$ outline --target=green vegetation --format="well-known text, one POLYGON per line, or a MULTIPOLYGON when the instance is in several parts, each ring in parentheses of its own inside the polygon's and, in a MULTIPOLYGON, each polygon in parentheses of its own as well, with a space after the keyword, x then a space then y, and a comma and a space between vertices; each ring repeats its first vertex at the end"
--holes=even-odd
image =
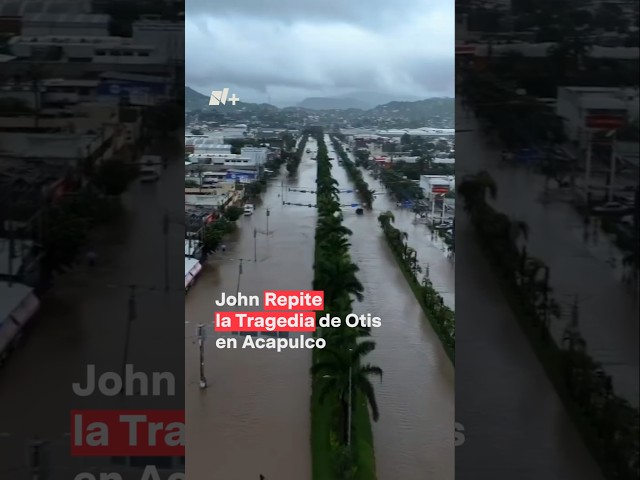
MULTIPOLYGON (((378 367, 365 362, 367 355, 375 349, 375 343, 369 339, 369 329, 343 326, 335 328, 320 329, 315 333, 327 341, 326 349, 313 351, 311 414, 312 433, 311 438, 314 480, 376 480, 375 461, 369 411, 375 422, 379 415, 374 388, 370 380, 373 375, 382 378, 382 370, 378 367)), ((325 297, 325 311, 318 314, 330 313, 343 319, 352 312, 353 297, 361 301, 363 297, 363 287, 357 277, 358 268, 350 259, 348 237, 352 232, 341 224, 343 219, 340 211, 338 183, 331 175, 331 166, 321 130, 315 136, 318 143, 318 165, 317 190, 318 218, 315 237, 314 290, 323 290, 325 297)))
POLYGON ((424 274, 421 282, 417 276, 422 273, 422 269, 417 260, 417 252, 407 244, 408 235, 393 227, 394 217, 391 212, 386 212, 377 217, 383 230, 387 242, 418 301, 442 343, 448 356, 452 362, 455 362, 455 314, 451 309, 444 305, 443 299, 433 287, 428 270, 424 274))
POLYGON ((370 189, 368 184, 364 179, 361 171, 351 160, 345 151, 340 141, 334 136, 332 136, 333 147, 338 154, 347 173, 350 179, 354 183, 361 201, 366 208, 371 209, 374 198, 374 192, 370 189))
POLYGON ((238 228, 235 221, 228 218, 223 214, 223 216, 205 227, 203 237, 203 252, 207 254, 214 252, 222 243, 224 237, 238 228))
POLYGON ((118 197, 106 197, 90 190, 85 190, 62 198, 53 205, 40 213, 42 224, 41 238, 44 252, 43 265, 46 276, 54 272, 61 272, 72 266, 80 251, 87 243, 91 229, 114 220, 122 211, 122 206, 118 197))
POLYGON ((486 171, 465 178, 458 189, 459 195, 463 198, 465 211, 469 214, 480 243, 497 273, 507 299, 556 389, 592 454, 599 464, 606 478, 624 480, 637 479, 639 475, 638 454, 639 412, 625 400, 614 394, 611 376, 587 353, 587 346, 579 331, 579 314, 577 302, 572 308, 572 320, 564 332, 560 346, 552 337, 549 325, 554 318, 560 318, 561 311, 549 285, 550 269, 540 260, 527 254, 526 245, 518 248, 518 239, 526 241, 528 229, 526 224, 514 221, 493 209, 486 201, 487 194, 495 199, 498 193, 496 183, 486 171))
POLYGON ((94 174, 93 183, 100 191, 107 195, 119 195, 125 192, 132 181, 136 178, 137 174, 136 167, 133 165, 120 159, 112 159, 101 163, 94 174))
POLYGON ((286 168, 290 175, 292 175, 296 173, 304 153, 308 137, 308 134, 303 132, 303 134, 298 145, 298 147, 294 153, 290 154, 286 162, 286 168))

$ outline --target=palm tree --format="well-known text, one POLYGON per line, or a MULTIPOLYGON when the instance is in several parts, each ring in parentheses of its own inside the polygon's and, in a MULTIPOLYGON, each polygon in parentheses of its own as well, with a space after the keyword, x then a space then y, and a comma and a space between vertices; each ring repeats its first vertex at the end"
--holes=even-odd
POLYGON ((369 341, 363 341, 355 344, 352 349, 341 349, 327 348, 323 349, 323 359, 311 367, 311 374, 320 384, 319 401, 323 402, 328 397, 332 397, 337 400, 340 408, 340 423, 342 427, 342 438, 345 444, 348 442, 350 425, 349 421, 350 415, 349 408, 353 408, 353 400, 349 406, 351 399, 357 398, 361 393, 366 398, 374 421, 379 420, 379 412, 374 388, 369 377, 378 376, 382 382, 383 370, 379 367, 369 364, 363 364, 362 361, 365 356, 375 349, 375 342, 369 341), (351 384, 351 391, 348 389, 351 384))
POLYGON ((358 301, 362 301, 364 288, 357 278, 356 274, 360 269, 352 263, 348 255, 344 254, 338 257, 333 256, 331 257, 320 256, 316 263, 316 273, 314 283, 315 287, 324 290, 325 296, 325 301, 330 305, 332 301, 345 294, 353 295, 358 301))
POLYGON ((456 190, 464 200, 464 206, 465 210, 471 213, 478 207, 486 203, 487 193, 491 199, 496 199, 498 190, 496 182, 487 171, 481 171, 474 175, 465 176, 456 190))
POLYGON ((395 218, 392 212, 390 211, 386 211, 378 216, 378 220, 379 222, 383 228, 390 226, 391 224, 395 222, 395 218))
POLYGON ((316 237, 321 239, 330 234, 336 234, 342 236, 350 236, 353 232, 342 224, 343 216, 339 214, 335 215, 321 216, 318 221, 316 232, 316 237))

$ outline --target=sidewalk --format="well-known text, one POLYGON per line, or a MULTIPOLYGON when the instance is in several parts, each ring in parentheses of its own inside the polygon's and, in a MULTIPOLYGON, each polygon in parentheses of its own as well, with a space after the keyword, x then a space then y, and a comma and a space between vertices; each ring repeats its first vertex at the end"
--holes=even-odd
MULTIPOLYGON (((474 137, 463 145, 472 146, 476 150, 458 153, 460 158, 475 158, 474 171, 460 172, 466 166, 461 161, 459 176, 481 170, 488 170, 498 185, 498 196, 494 203, 497 208, 514 219, 526 222, 530 228, 527 244, 530 255, 537 257, 550 267, 550 281, 554 296, 562 306, 565 314, 569 313, 571 305, 577 295, 580 308, 580 329, 587 343, 588 350, 595 360, 601 362, 606 371, 612 375, 616 393, 624 397, 634 406, 638 406, 639 337, 636 289, 626 287, 620 280, 620 273, 607 264, 605 259, 616 256, 616 250, 602 231, 597 242, 584 242, 582 220, 571 205, 564 203, 544 203, 540 201, 544 187, 544 180, 541 176, 526 170, 513 168, 503 169, 498 168, 500 153, 499 147, 488 147, 477 130, 475 119, 460 115, 468 123, 463 128, 473 130, 462 134, 474 137)), ((560 339, 569 316, 551 325, 556 338, 560 339)), ((617 266, 621 264, 618 252, 617 266)))

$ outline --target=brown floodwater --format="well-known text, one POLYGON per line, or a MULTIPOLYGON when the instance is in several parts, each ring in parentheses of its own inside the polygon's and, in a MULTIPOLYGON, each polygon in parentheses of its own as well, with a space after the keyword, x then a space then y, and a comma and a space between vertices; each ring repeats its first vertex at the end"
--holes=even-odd
MULTIPOLYGON (((378 346, 371 356, 371 362, 385 370, 382 384, 375 384, 381 419, 373 425, 378 476, 379 480, 422 480, 426 478, 437 480, 454 479, 454 369, 386 244, 376 217, 384 211, 391 210, 396 217, 396 227, 406 231, 412 227, 413 214, 395 208, 395 202, 381 194, 374 202, 372 211, 358 217, 351 208, 345 208, 345 225, 353 231, 351 253, 353 259, 360 269, 359 278, 365 289, 363 303, 355 303, 355 313, 371 313, 382 318, 382 327, 372 329, 372 336, 378 346)), ((441 249, 432 248, 424 225, 424 234, 412 228, 408 243, 422 253, 421 259, 450 270, 441 282, 453 281, 452 268, 441 249)), ((334 162, 333 174, 343 190, 353 188, 344 169, 334 162)), ((358 203, 356 193, 342 193, 342 204, 358 203)), ((437 268, 431 267, 431 277, 437 282, 437 268)), ((371 185, 375 185, 373 179, 365 177, 371 185)), ((328 136, 325 140, 329 146, 328 136)))
MULTIPOLYGON (((282 193, 286 202, 315 205, 315 193, 290 192, 289 188, 315 191, 316 163, 305 154, 296 179, 273 182, 253 216, 241 219, 239 233, 227 243, 227 251, 210 259, 198 283, 188 294, 185 330, 187 334, 187 472, 197 477, 205 472, 213 478, 228 479, 258 478, 261 473, 267 478, 303 480, 311 477, 309 442, 310 351, 290 350, 279 353, 266 350, 217 349, 211 327, 205 349, 205 373, 209 384, 206 390, 199 389, 198 350, 193 337, 197 323, 211 324, 214 308, 213 301, 223 292, 236 293, 239 275, 239 259, 244 259, 239 291, 245 294, 261 294, 264 289, 311 288, 316 210, 305 206, 282 205, 282 193), (266 233, 266 207, 270 209, 268 237, 266 233), (258 231, 254 244, 254 228, 258 231)), ((354 231, 351 253, 361 270, 360 278, 365 287, 365 301, 355 305, 355 313, 369 313, 382 317, 383 325, 372 333, 378 345, 370 360, 385 370, 383 382, 375 385, 381 416, 374 429, 379 480, 449 479, 453 478, 454 382, 453 369, 384 242, 375 212, 359 217, 349 208, 345 208, 345 224, 354 231)), ((335 164, 333 174, 344 189, 350 188, 344 171, 335 164)), ((354 203, 356 198, 345 193, 343 203, 354 203)), ((442 252, 436 249, 436 253, 451 268, 442 252)))

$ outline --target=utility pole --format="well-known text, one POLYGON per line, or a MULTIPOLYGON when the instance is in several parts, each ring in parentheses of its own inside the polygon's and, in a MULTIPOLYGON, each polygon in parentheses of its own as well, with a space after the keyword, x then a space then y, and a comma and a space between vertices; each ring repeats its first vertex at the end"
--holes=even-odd
POLYGON ((207 379, 206 381, 204 366, 205 366, 204 347, 206 337, 205 335, 204 324, 198 324, 197 329, 197 333, 199 350, 200 372, 200 379, 199 384, 201 389, 207 389, 207 379))
POLYGON ((614 193, 615 176, 616 164, 616 152, 615 148, 616 140, 616 130, 610 132, 611 138, 611 146, 610 169, 609 187, 608 196, 608 201, 611 202, 613 201, 614 193))
POLYGON ((45 442, 35 439, 29 446, 28 456, 30 480, 47 480, 49 477, 48 464, 46 456, 45 442))
POLYGON ((592 134, 590 129, 587 129, 587 143, 585 171, 585 198, 588 199, 590 198, 590 188, 592 160, 592 134))
POLYGON ((8 286, 11 287, 13 286, 13 268, 14 246, 14 240, 12 215, 13 199, 13 190, 12 185, 9 190, 8 201, 8 214, 6 218, 4 218, 5 225, 2 227, 6 227, 8 230, 8 286))
POLYGON ((270 211, 268 208, 266 211, 266 234, 268 237, 269 233, 269 223, 270 211))
POLYGON ((169 292, 169 250, 168 246, 169 224, 169 216, 167 211, 165 210, 163 217, 163 226, 164 248, 164 274, 165 292, 169 292))
POLYGON ((257 230, 255 227, 254 230, 253 234, 254 240, 254 261, 257 262, 257 230))
POLYGON ((240 294, 239 293, 241 278, 243 271, 242 259, 240 259, 239 262, 239 269, 237 286, 236 295, 240 294))
MULTIPOLYGON (((137 285, 130 285, 130 295, 128 303, 128 314, 126 323, 124 348, 123 355, 123 359, 121 369, 122 378, 125 378, 126 368, 127 364, 128 364, 131 327, 137 315, 136 308, 136 293, 137 285)), ((124 385, 120 393, 125 393, 124 385)))
MULTIPOLYGON (((349 375, 348 390, 349 388, 348 397, 348 422, 347 441, 347 445, 350 446, 351 444, 352 417, 352 367, 350 363, 349 370, 349 375)), ((353 352, 352 348, 348 351, 353 352)))

